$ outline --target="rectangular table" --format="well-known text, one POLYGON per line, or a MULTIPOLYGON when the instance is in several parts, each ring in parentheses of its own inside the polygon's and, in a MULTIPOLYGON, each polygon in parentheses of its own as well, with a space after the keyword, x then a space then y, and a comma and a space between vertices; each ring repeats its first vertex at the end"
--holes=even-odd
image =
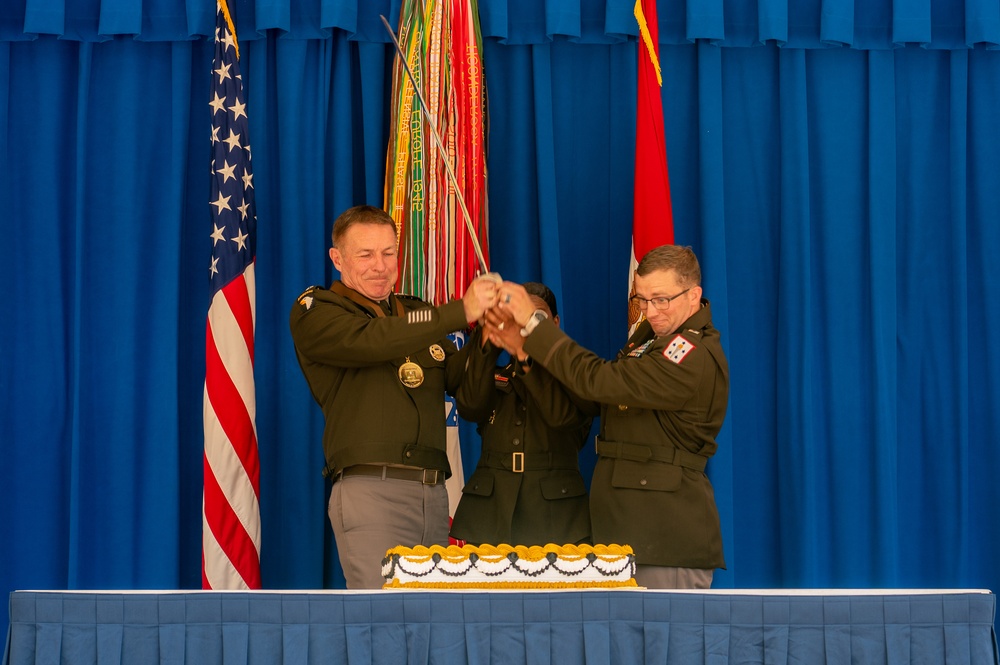
POLYGON ((99 592, 19 591, 11 594, 9 632, 3 665, 34 663, 428 663, 712 663, 927 663, 998 664, 994 627, 995 595, 983 590, 766 590, 693 592, 632 590, 517 591, 420 591, 99 592))

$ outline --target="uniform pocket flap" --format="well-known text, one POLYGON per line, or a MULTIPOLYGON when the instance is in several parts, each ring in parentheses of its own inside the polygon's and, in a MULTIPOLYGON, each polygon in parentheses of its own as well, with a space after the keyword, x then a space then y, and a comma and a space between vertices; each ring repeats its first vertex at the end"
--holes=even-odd
POLYGON ((488 471, 475 471, 469 481, 463 488, 463 494, 469 494, 479 496, 492 496, 494 485, 494 476, 488 471))
POLYGON ((543 497, 548 500, 556 500, 582 496, 586 494, 586 487, 581 476, 576 474, 560 477, 551 477, 545 478, 540 481, 540 487, 543 497))
POLYGON ((623 459, 615 459, 611 483, 613 487, 635 489, 670 492, 675 491, 679 488, 682 478, 682 468, 671 464, 655 462, 642 463, 623 459))

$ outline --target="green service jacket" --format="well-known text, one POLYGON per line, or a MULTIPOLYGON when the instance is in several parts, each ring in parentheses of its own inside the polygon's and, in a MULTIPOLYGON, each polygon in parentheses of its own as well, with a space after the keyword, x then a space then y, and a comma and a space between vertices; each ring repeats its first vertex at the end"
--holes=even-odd
POLYGON ((489 344, 483 348, 478 329, 464 347, 468 359, 465 376, 455 395, 458 412, 463 418, 477 423, 482 440, 482 453, 476 468, 465 487, 452 524, 451 537, 474 544, 557 545, 591 542, 587 490, 579 468, 578 455, 590 432, 592 417, 583 410, 586 405, 572 397, 543 367, 537 365, 525 372, 516 359, 504 366, 495 366, 500 350, 489 344))
POLYGON ((380 306, 338 281, 329 290, 314 286, 304 292, 291 307, 290 326, 297 357, 312 394, 323 410, 325 421, 323 444, 329 474, 357 464, 400 464, 450 472, 446 450, 445 391, 452 395, 462 378, 464 360, 446 334, 466 328, 467 324, 461 300, 434 307, 411 297, 392 296, 392 315, 386 315, 380 306), (409 361, 422 367, 423 381, 418 387, 406 387, 400 378, 400 365, 409 361))
POLYGON ((718 331, 712 326, 710 304, 703 299, 702 308, 673 333, 656 337, 647 322, 642 323, 615 361, 606 361, 579 346, 549 321, 542 322, 527 339, 524 348, 538 362, 581 397, 601 403, 601 432, 597 442, 598 460, 591 485, 591 517, 596 543, 630 545, 635 551, 637 564, 708 569, 725 568, 719 519, 712 486, 704 471, 707 460, 717 449, 716 439, 727 410, 729 374, 718 331))

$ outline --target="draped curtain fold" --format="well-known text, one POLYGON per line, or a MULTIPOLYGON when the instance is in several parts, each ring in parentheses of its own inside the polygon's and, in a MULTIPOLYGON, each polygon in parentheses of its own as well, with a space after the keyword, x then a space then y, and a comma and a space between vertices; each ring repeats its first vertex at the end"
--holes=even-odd
MULTIPOLYGON (((665 44, 680 44, 705 39, 721 46, 751 46, 771 42, 795 48, 851 47, 861 49, 895 48, 914 43, 937 50, 1000 46, 1000 8, 994 0, 931 2, 927 0, 866 1, 854 0, 766 0, 726 3, 721 0, 658 1, 661 42, 665 44)), ((131 0, 25 0, 0 6, 0 41, 32 40, 47 34, 74 41, 104 41, 127 35, 143 41, 180 41, 210 36, 214 31, 214 2, 210 0, 146 0, 142 3, 131 0)), ((507 44, 537 44, 558 40, 587 43, 615 44, 637 36, 630 0, 478 0, 483 36, 507 44)), ((339 30, 358 41, 388 42, 378 15, 384 15, 394 27, 398 22, 399 3, 388 0, 276 0, 269 2, 237 0, 232 3, 241 40, 263 39, 271 29, 285 39, 326 39, 339 30)))
MULTIPOLYGON (((764 0, 754 3, 691 0, 659 3, 665 125, 677 242, 695 247, 730 361, 733 391, 718 454, 709 464, 722 517, 728 569, 715 577, 720 587, 999 587, 1000 359, 986 337, 1000 322, 1000 190, 995 184, 1000 165, 1000 2, 879 2, 764 0)), ((209 76, 213 2, 28 0, 0 6, 0 328, 0 592, 18 588, 194 588, 200 586, 201 416, 208 263, 209 76)), ((246 83, 259 222, 257 270, 257 425, 261 451, 262 571, 266 588, 342 587, 326 519, 321 446, 322 420, 296 364, 286 320, 300 291, 334 278, 326 252, 332 219, 350 204, 382 203, 392 55, 379 14, 395 25, 399 8, 391 1, 234 2, 246 83)), ((513 280, 542 279, 557 292, 564 327, 586 347, 611 358, 625 337, 635 106, 635 21, 625 0, 481 0, 490 118, 490 242, 494 270, 513 280)), ((468 471, 478 455, 474 436, 463 439, 468 471)))

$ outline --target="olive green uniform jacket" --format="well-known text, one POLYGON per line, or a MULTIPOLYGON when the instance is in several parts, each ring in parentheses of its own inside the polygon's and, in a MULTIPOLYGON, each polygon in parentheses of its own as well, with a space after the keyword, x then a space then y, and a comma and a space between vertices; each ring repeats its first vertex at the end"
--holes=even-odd
POLYGON ((329 475, 357 464, 398 464, 450 472, 446 451, 445 392, 452 394, 460 382, 465 361, 445 335, 467 327, 462 301, 455 301, 436 308, 410 297, 392 296, 392 315, 387 315, 380 306, 338 281, 329 290, 313 286, 298 298, 291 310, 290 326, 298 360, 313 395, 326 417, 323 443, 329 475), (419 387, 405 387, 399 377, 399 367, 408 360, 421 366, 424 378, 419 387))
POLYGON ((478 329, 462 349, 468 353, 466 374, 455 396, 459 415, 477 424, 482 440, 482 452, 476 468, 465 487, 453 520, 451 537, 474 544, 558 545, 590 542, 590 523, 586 487, 579 470, 579 452, 587 440, 592 418, 543 367, 536 365, 526 373, 516 359, 502 367, 495 365, 501 351, 490 344, 483 347, 478 329))
POLYGON ((605 361, 576 344, 549 321, 542 322, 527 339, 524 348, 538 362, 581 397, 601 403, 601 433, 597 441, 598 460, 591 485, 591 517, 595 542, 605 544, 628 544, 635 550, 637 564, 706 569, 725 567, 719 519, 712 486, 704 471, 707 460, 717 449, 716 439, 727 409, 729 377, 718 331, 712 326, 709 302, 703 299, 701 308, 674 333, 656 337, 647 321, 642 323, 615 361, 605 361))

